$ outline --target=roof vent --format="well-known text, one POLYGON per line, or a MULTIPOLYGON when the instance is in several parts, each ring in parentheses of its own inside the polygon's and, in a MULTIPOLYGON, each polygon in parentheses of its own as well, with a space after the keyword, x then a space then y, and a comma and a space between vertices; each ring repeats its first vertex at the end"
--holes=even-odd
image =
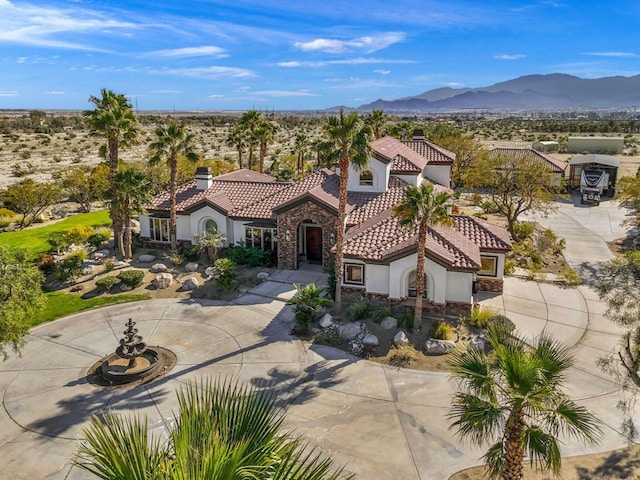
POLYGON ((414 129, 413 132, 412 136, 412 140, 425 140, 424 130, 422 129, 414 129))
POLYGON ((197 189, 200 190, 205 190, 209 189, 212 185, 212 170, 208 167, 197 167, 196 171, 196 175, 197 189))

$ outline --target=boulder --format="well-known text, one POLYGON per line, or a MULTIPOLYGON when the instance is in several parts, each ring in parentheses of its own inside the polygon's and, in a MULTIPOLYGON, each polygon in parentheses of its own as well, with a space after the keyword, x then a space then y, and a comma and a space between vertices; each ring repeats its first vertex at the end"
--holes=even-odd
POLYGON ((333 325, 333 319, 331 314, 325 313, 319 321, 319 323, 320 327, 324 328, 328 328, 333 325))
POLYGON ((199 267, 198 263, 194 262, 190 262, 185 265, 184 270, 187 272, 193 272, 197 271, 198 267, 199 267))
POLYGON ((338 333, 340 337, 347 341, 351 341, 359 335, 362 329, 362 325, 361 322, 350 322, 345 324, 338 327, 338 333))
POLYGON ((207 277, 212 277, 217 274, 217 271, 215 267, 211 266, 205 269, 205 275, 209 276, 207 277))
POLYGON ((185 279, 182 284, 182 289, 185 290, 195 290, 193 289, 200 287, 199 283, 197 279, 192 277, 188 277, 190 278, 185 279))
POLYGON ((159 273, 155 275, 155 276, 152 282, 154 286, 158 289, 164 289, 170 287, 173 282, 173 276, 169 273, 159 273))
POLYGON ((84 264, 82 267, 82 275, 84 276, 92 274, 95 268, 95 266, 91 264, 84 264))
POLYGON ((362 344, 366 346, 374 347, 379 345, 379 340, 375 335, 371 334, 366 334, 362 340, 362 344))
POLYGON ((133 287, 121 282, 120 283, 119 287, 122 292, 127 292, 132 290, 133 288, 133 287))
POLYGON ((157 264, 153 264, 150 268, 150 272, 154 273, 158 273, 167 272, 168 268, 165 264, 161 263, 155 263, 157 264))
POLYGON ((261 281, 263 281, 267 279, 270 275, 268 272, 259 272, 257 275, 257 279, 261 281))
POLYGON ((141 263, 149 263, 153 262, 156 258, 154 255, 146 254, 144 254, 139 256, 138 261, 141 263))
POLYGON ((398 320, 396 318, 389 316, 387 316, 381 321, 380 326, 385 330, 391 330, 397 328, 398 324, 398 320))
POLYGON ((403 345, 407 345, 409 344, 409 340, 405 332, 403 331, 399 331, 394 337, 393 342, 396 347, 403 345))
POLYGON ((108 249, 103 249, 101 250, 96 251, 92 254, 92 258, 95 260, 102 260, 111 256, 110 250, 108 249))
POLYGON ((455 349, 455 342, 448 340, 441 340, 430 338, 425 343, 424 349, 427 354, 438 355, 445 354, 450 352, 455 349))
POLYGON ((477 337, 471 339, 468 346, 470 350, 471 348, 480 349, 478 350, 485 351, 486 349, 487 343, 486 338, 485 338, 481 336, 477 336, 477 337))

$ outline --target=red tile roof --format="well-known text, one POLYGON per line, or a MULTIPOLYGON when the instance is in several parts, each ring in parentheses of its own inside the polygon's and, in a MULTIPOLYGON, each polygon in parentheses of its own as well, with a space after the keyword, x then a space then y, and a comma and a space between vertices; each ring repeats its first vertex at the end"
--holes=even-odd
POLYGON ((521 160, 525 160, 533 162, 540 162, 545 164, 555 173, 560 173, 564 172, 568 164, 568 163, 536 150, 529 148, 495 148, 490 151, 488 155, 490 159, 495 159, 498 157, 503 157, 507 159, 521 160))
POLYGON ((402 143, 416 152, 425 158, 426 158, 429 164, 452 164, 455 159, 455 153, 424 140, 403 140, 402 143))
POLYGON ((241 169, 239 170, 220 175, 214 178, 214 180, 237 181, 264 182, 275 182, 278 180, 276 178, 270 175, 253 171, 246 169, 241 169))
POLYGON ((392 137, 385 136, 372 142, 371 145, 375 157, 392 162, 391 170, 395 171, 397 166, 398 170, 405 171, 411 166, 417 171, 423 171, 428 162, 428 159, 411 148, 403 144, 403 142, 392 137))
POLYGON ((504 227, 497 225, 476 217, 461 215, 456 215, 452 217, 458 230, 475 243, 483 250, 494 250, 507 251, 511 250, 512 245, 509 233, 504 227))
MULTIPOLYGON (((403 181, 395 177, 390 177, 388 190, 382 193, 366 194, 368 198, 362 196, 363 201, 359 202, 352 200, 358 207, 351 212, 347 219, 347 225, 350 226, 358 225, 366 220, 375 216, 384 211, 388 210, 401 202, 404 197, 405 190, 408 185, 403 181)), ((349 195, 350 199, 355 195, 352 191, 349 195)))

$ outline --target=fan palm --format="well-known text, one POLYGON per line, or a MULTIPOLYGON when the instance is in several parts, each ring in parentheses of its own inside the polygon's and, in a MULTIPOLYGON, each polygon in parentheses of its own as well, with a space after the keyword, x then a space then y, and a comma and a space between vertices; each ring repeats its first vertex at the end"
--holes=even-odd
POLYGON ((280 433, 284 418, 283 413, 276 407, 275 398, 272 394, 226 380, 205 380, 195 383, 189 383, 178 392, 179 417, 165 444, 156 437, 150 437, 146 420, 137 418, 123 418, 109 412, 102 417, 94 417, 91 425, 84 430, 85 438, 74 464, 104 480, 207 480, 273 479, 292 480, 337 480, 344 477, 341 469, 336 469, 330 460, 322 459, 301 440, 289 433, 280 433))
POLYGON ((151 156, 149 162, 152 165, 164 160, 169 164, 170 170, 170 219, 169 223, 171 247, 172 251, 176 248, 177 244, 176 217, 176 198, 178 166, 178 158, 181 156, 192 162, 198 161, 198 156, 194 151, 194 139, 193 134, 189 133, 184 123, 178 123, 172 122, 164 126, 159 126, 156 130, 156 140, 150 144, 149 148, 151 156))
POLYGON ((243 126, 238 124, 230 130, 226 139, 226 145, 230 147, 235 148, 238 153, 238 166, 241 170, 243 167, 243 161, 242 157, 244 152, 247 145, 246 136, 243 126))
POLYGON ((335 273, 335 281, 336 287, 334 303, 334 312, 338 317, 341 313, 341 287, 343 271, 343 255, 344 235, 346 220, 347 188, 348 184, 349 167, 351 163, 358 171, 367 167, 371 151, 369 143, 371 135, 371 130, 363 121, 359 113, 355 111, 346 115, 342 107, 338 116, 328 117, 324 126, 324 133, 331 145, 335 156, 338 160, 340 172, 340 185, 338 217, 336 227, 337 233, 336 240, 335 273))
MULTIPOLYGON (((107 158, 109 169, 109 188, 113 191, 115 175, 118 169, 118 155, 120 147, 128 147, 138 142, 138 130, 137 119, 130 103, 124 94, 117 94, 110 90, 103 88, 101 92, 101 97, 90 96, 89 101, 95 105, 95 109, 83 112, 87 118, 87 122, 92 130, 104 134, 106 138, 106 146, 101 147, 101 154, 107 158)), ((123 251, 117 243, 122 238, 121 234, 123 221, 116 208, 113 204, 110 212, 114 233, 116 251, 123 251)))
POLYGON ((404 227, 412 229, 418 228, 418 240, 416 274, 416 295, 414 319, 414 328, 420 330, 422 322, 422 313, 425 282, 425 259, 427 234, 429 226, 442 225, 449 225, 453 223, 447 212, 448 205, 451 195, 446 192, 435 193, 435 185, 423 182, 419 187, 411 186, 406 189, 404 199, 394 210, 394 214, 400 218, 400 222, 404 227))
POLYGON ((264 173, 264 161, 266 154, 268 143, 273 140, 276 127, 276 125, 271 121, 264 119, 255 130, 255 137, 259 142, 259 169, 260 173, 264 173))
POLYGON ((386 125, 387 121, 387 117, 383 110, 374 110, 365 116, 365 120, 371 127, 374 134, 375 139, 381 138, 382 134, 382 128, 386 125))
POLYGON ((244 113, 241 117, 239 123, 242 127, 245 134, 245 141, 249 148, 248 169, 252 169, 253 165, 253 157, 255 146, 260 142, 256 136, 256 131, 264 121, 261 113, 254 109, 252 109, 244 113))
POLYGON ((294 149, 293 149, 297 156, 297 171, 299 175, 304 172, 305 157, 307 153, 309 145, 309 138, 306 133, 302 132, 297 133, 294 141, 294 149))
POLYGON ((544 333, 531 346, 499 327, 489 327, 488 338, 492 351, 489 355, 479 348, 452 354, 452 377, 461 390, 455 395, 449 417, 453 422, 451 426, 461 437, 469 439, 478 446, 493 442, 484 457, 490 477, 506 480, 520 480, 523 476, 523 460, 526 453, 537 468, 558 474, 561 466, 560 442, 558 438, 561 434, 595 444, 601 433, 598 420, 585 408, 576 404, 564 392, 565 373, 574 361, 568 349, 544 333))

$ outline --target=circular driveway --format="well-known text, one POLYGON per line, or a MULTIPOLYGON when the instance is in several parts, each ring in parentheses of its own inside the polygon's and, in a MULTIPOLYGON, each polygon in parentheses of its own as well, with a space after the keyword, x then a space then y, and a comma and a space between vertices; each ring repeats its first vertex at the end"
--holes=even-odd
MULTIPOLYGON (((90 416, 109 410, 146 416, 153 432, 162 436, 172 424, 177 405, 174 391, 188 381, 203 377, 228 375, 256 385, 275 389, 283 406, 287 407, 286 424, 361 479, 443 479, 455 471, 477 464, 483 452, 457 440, 449 433, 446 415, 450 407, 453 388, 446 374, 397 369, 354 358, 329 347, 308 346, 290 336, 292 313, 283 302, 247 294, 232 304, 171 299, 146 301, 103 308, 61 319, 33 329, 21 357, 0 362, 0 462, 3 478, 22 479, 82 479, 94 477, 70 465, 90 416), (88 368, 104 355, 114 351, 128 318, 132 318, 147 343, 171 349, 177 356, 176 368, 151 385, 116 391, 95 389, 83 379, 88 368)), ((568 375, 569 394, 592 410, 604 423, 604 440, 596 447, 588 447, 568 441, 563 449, 563 456, 604 450, 625 446, 617 431, 622 419, 616 408, 619 386, 596 367, 596 359, 614 349, 620 331, 603 317, 604 308, 593 291, 586 287, 565 290, 554 285, 508 278, 503 296, 488 296, 481 302, 503 311, 525 336, 532 337, 545 330, 574 349, 577 362, 568 375)), ((601 247, 602 238, 587 231, 567 205, 550 220, 560 237, 564 228, 583 239, 592 238, 594 244, 584 246, 589 255, 601 247)), ((576 263, 580 254, 572 250, 569 256, 576 263)))

